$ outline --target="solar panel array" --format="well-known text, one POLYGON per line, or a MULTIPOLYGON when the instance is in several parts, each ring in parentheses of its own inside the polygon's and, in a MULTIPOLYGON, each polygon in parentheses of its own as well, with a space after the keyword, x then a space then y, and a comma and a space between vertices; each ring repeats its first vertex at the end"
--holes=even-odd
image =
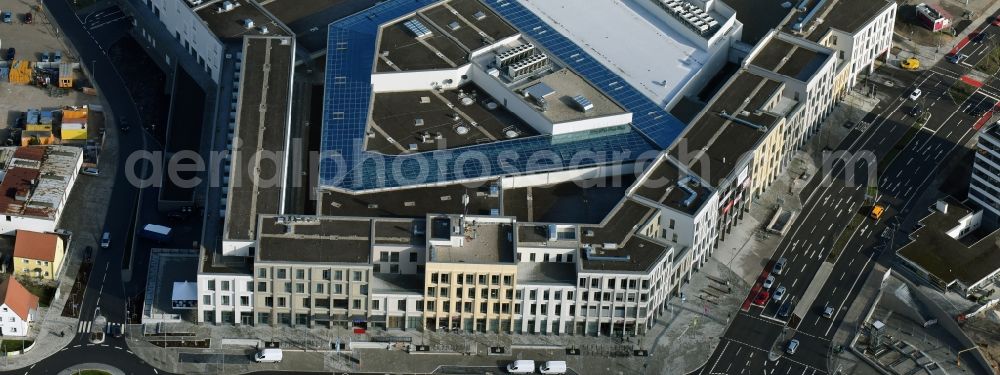
POLYGON ((563 169, 634 160, 645 152, 656 152, 668 146, 683 130, 684 124, 645 97, 570 41, 548 26, 520 4, 503 0, 486 0, 487 4, 527 35, 533 38, 597 87, 633 113, 633 127, 624 126, 553 136, 544 135, 410 155, 386 155, 364 151, 363 146, 372 97, 371 76, 376 53, 379 27, 440 0, 388 0, 331 24, 328 30, 328 47, 319 177, 321 186, 352 190, 365 190, 483 178, 488 176, 507 175, 563 169))
POLYGON ((553 29, 529 10, 515 0, 483 0, 487 5, 526 35, 534 39, 546 49, 569 66, 601 91, 616 101, 633 114, 633 125, 662 149, 668 147, 680 134, 685 129, 685 124, 647 98, 617 75, 611 71, 570 40, 553 29))

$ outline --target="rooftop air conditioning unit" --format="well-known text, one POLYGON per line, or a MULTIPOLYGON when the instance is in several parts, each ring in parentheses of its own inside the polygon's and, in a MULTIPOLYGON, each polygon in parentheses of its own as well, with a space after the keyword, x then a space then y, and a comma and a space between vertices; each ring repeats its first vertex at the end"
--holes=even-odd
POLYGON ((244 27, 247 29, 252 29, 255 25, 254 21, 251 19, 249 18, 247 18, 243 20, 244 27))

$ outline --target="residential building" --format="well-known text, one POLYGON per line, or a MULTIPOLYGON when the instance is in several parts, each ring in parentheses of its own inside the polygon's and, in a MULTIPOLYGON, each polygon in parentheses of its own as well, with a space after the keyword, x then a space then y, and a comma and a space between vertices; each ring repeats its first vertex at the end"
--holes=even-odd
POLYGON ((24 230, 17 230, 16 234, 13 258, 14 274, 49 280, 55 280, 60 273, 66 249, 63 240, 59 235, 52 233, 41 233, 24 230))
POLYGON ((0 197, 0 218, 0 234, 11 235, 18 230, 25 230, 42 233, 55 231, 83 161, 83 151, 76 147, 52 145, 44 146, 0 147, 0 169, 4 170, 0 183, 0 190, 7 192, 0 197))
POLYGON ((30 323, 38 318, 38 297, 31 294, 15 277, 11 276, 5 279, 0 285, 0 329, 0 336, 9 336, 22 337, 27 336, 30 328, 30 323))
POLYGON ((439 330, 460 330, 468 332, 510 332, 515 314, 514 293, 517 287, 517 266, 515 261, 517 230, 513 219, 508 217, 461 215, 432 215, 427 217, 427 259, 424 277, 424 328, 439 330))
POLYGON ((372 277, 372 242, 373 220, 365 218, 352 218, 261 215, 259 222, 259 237, 253 267, 254 290, 253 301, 256 325, 288 325, 304 327, 348 327, 352 326, 367 327, 370 306, 372 277))

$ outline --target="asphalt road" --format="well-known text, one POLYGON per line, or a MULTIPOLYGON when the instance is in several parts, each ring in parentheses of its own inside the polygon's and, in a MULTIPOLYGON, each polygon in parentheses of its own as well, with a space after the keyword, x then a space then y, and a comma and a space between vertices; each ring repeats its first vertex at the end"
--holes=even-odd
MULTIPOLYGON (((865 202, 867 167, 864 162, 840 169, 829 183, 810 185, 814 190, 804 192, 803 196, 809 196, 792 232, 781 241, 772 258, 772 262, 783 257, 789 260, 784 273, 777 277, 772 290, 784 285, 788 297, 801 297, 829 255, 842 230, 859 216, 863 217, 835 262, 828 278, 803 316, 784 319, 775 315, 778 304, 771 300, 764 306, 753 305, 747 312, 739 311, 717 348, 699 374, 821 374, 830 372, 828 361, 834 349, 830 341, 875 263, 881 261, 889 263, 894 255, 879 257, 885 251, 894 251, 912 228, 900 228, 898 223, 926 215, 926 207, 913 207, 914 200, 927 188, 927 184, 953 156, 953 152, 975 136, 974 124, 979 120, 976 108, 993 108, 998 97, 993 78, 965 102, 957 104, 952 101, 947 91, 971 66, 940 61, 933 68, 918 73, 883 67, 873 80, 877 90, 895 97, 868 115, 865 120, 871 126, 856 128, 838 148, 856 156, 861 151, 872 151, 880 163, 891 162, 878 177, 880 201, 889 204, 890 210, 877 221, 867 217, 873 202, 865 202), (909 138, 905 135, 916 119, 908 114, 915 104, 920 104, 929 116, 924 127, 909 138), (786 343, 793 338, 801 343, 794 356, 784 352, 786 343), (824 306, 833 306, 835 313, 832 319, 821 317, 824 306), (917 101, 908 98, 915 87, 923 92, 917 101), (854 169, 855 181, 844 178, 850 167, 854 169), (897 144, 903 148, 889 161, 897 144), (911 83, 903 88, 894 82, 911 83)), ((989 51, 978 49, 972 53, 977 58, 989 51)))

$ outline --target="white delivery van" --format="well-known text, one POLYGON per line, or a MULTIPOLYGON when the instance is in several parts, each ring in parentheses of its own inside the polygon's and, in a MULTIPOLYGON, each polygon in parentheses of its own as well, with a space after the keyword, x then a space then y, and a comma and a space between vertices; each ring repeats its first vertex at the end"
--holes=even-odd
POLYGON ((275 348, 264 348, 254 355, 254 359, 256 362, 263 363, 277 363, 281 362, 283 355, 281 349, 275 348))
POLYGON ((567 370, 566 361, 547 361, 539 369, 542 374, 565 374, 567 370))
POLYGON ((535 366, 534 361, 530 360, 516 360, 508 365, 507 368, 508 373, 513 374, 532 374, 535 370, 535 366))

